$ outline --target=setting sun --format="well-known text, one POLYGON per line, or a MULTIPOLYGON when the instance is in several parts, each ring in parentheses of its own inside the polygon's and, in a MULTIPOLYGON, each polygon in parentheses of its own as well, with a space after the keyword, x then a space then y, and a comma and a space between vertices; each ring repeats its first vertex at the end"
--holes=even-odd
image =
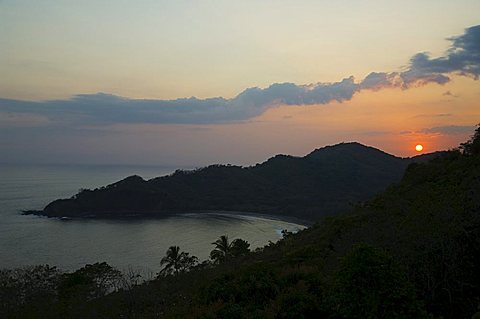
POLYGON ((423 150, 423 146, 421 144, 417 144, 415 147, 415 149, 417 152, 421 152, 423 150))

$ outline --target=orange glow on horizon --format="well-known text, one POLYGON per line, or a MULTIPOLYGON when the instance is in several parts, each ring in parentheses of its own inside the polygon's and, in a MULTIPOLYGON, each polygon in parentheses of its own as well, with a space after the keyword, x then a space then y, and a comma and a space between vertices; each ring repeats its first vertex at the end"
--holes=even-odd
MULTIPOLYGON (((390 154, 402 157, 409 157, 421 154, 415 148, 418 143, 423 146, 422 154, 454 148, 468 139, 471 133, 452 132, 431 129, 452 126, 473 126, 475 118, 479 118, 478 103, 478 82, 468 78, 453 76, 451 82, 442 86, 433 84, 404 90, 393 88, 376 91, 364 90, 355 94, 352 99, 341 103, 336 101, 323 105, 305 105, 299 106, 281 105, 269 109, 249 124, 258 128, 257 134, 265 138, 273 133, 265 131, 275 128, 275 134, 284 136, 295 145, 298 155, 307 153, 312 149, 341 142, 356 141, 382 150, 390 154), (457 97, 443 94, 447 91, 454 92, 457 97)), ((286 145, 286 139, 282 144, 286 145)))

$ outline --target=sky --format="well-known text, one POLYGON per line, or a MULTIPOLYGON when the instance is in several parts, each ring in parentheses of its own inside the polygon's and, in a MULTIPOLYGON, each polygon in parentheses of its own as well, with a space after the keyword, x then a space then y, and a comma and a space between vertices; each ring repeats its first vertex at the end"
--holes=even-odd
POLYGON ((367 0, 311 1, 303 0, 149 1, 0 0, 0 163, 131 164, 139 165, 200 166, 216 163, 251 165, 279 153, 302 156, 317 148, 342 142, 357 141, 399 156, 416 156, 415 145, 422 144, 425 152, 449 149, 468 139, 480 121, 480 4, 478 0, 371 1, 367 0))

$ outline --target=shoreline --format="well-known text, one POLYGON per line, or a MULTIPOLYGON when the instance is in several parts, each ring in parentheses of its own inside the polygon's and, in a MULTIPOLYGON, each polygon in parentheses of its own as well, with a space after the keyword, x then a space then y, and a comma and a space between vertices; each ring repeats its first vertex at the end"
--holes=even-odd
POLYGON ((286 216, 262 213, 248 212, 217 210, 205 210, 183 211, 153 212, 143 213, 139 212, 123 213, 124 214, 112 213, 103 214, 100 216, 95 214, 79 216, 50 216, 42 210, 22 210, 21 215, 31 215, 61 220, 63 221, 86 220, 129 220, 152 219, 165 219, 174 217, 178 217, 197 214, 200 215, 237 216, 253 217, 271 220, 276 220, 296 224, 302 226, 308 227, 312 226, 315 222, 291 216, 286 216))

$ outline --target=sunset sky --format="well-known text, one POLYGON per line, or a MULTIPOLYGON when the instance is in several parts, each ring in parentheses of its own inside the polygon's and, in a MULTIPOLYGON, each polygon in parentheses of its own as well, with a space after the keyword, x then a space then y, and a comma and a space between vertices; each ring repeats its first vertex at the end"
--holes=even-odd
POLYGON ((140 0, 136 1, 0 0, 0 163, 65 163, 200 166, 213 163, 253 164, 279 153, 302 156, 317 148, 345 141, 357 141, 399 156, 416 156, 415 144, 423 144, 425 153, 451 148, 470 137, 480 117, 480 0, 373 1, 237 0, 227 1, 140 0))

